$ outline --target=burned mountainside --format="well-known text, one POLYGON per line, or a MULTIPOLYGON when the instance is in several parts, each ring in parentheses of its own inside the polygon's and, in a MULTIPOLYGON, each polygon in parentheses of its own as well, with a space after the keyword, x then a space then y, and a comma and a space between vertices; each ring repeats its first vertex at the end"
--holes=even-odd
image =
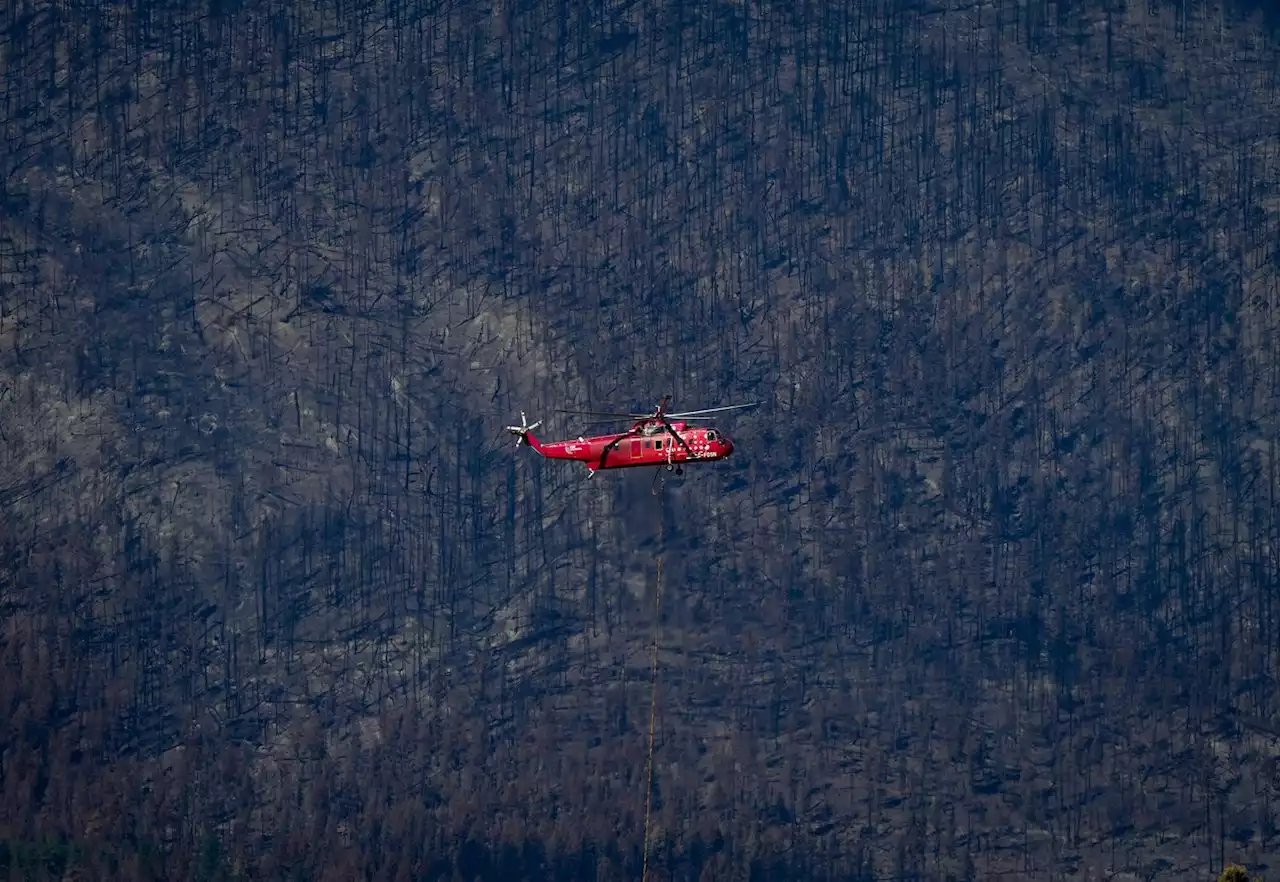
POLYGON ((586 871, 618 879, 641 869, 658 559, 662 566, 650 872, 672 878, 725 877, 755 865, 816 878, 1050 878, 1101 871, 1208 878, 1233 857, 1257 869, 1277 847, 1277 673, 1280 111, 1274 31, 1233 7, 1036 10, 924 2, 571 4, 363 2, 64 5, 32 0, 0 11, 0 747, 0 853, 55 877, 72 861, 93 877, 482 876, 586 871), (648 474, 598 474, 536 458, 501 432, 523 410, 557 438, 583 430, 555 410, 647 408, 669 392, 679 410, 761 400, 723 423, 738 452, 650 495, 648 474))

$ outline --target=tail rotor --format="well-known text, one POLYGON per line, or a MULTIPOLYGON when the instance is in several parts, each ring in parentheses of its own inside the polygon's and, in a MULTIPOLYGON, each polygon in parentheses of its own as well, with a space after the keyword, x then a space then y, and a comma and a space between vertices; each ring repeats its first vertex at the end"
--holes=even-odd
POLYGON ((525 414, 522 410, 521 415, 521 425, 517 426, 507 426, 506 430, 517 437, 516 444, 517 448, 523 444, 529 444, 529 434, 533 429, 538 428, 543 421, 539 420, 529 425, 525 414))

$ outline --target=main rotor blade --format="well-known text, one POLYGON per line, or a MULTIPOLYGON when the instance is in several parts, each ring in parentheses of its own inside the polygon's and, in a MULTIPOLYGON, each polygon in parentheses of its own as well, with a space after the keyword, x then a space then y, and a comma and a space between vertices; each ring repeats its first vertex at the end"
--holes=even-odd
POLYGON ((602 417, 618 419, 638 419, 648 416, 652 414, 620 413, 612 412, 579 411, 563 410, 558 410, 555 412, 559 413, 580 416, 587 416, 602 417))
POLYGON ((664 415, 670 418, 681 418, 723 412, 733 410, 758 406, 759 402, 753 403, 727 406, 680 413, 669 413, 664 415))

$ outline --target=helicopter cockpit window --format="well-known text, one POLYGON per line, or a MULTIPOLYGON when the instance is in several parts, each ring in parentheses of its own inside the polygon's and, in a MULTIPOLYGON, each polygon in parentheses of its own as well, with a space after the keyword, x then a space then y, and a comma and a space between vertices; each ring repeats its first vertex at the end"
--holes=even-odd
POLYGON ((715 441, 717 437, 715 430, 709 430, 706 435, 707 441, 715 441))

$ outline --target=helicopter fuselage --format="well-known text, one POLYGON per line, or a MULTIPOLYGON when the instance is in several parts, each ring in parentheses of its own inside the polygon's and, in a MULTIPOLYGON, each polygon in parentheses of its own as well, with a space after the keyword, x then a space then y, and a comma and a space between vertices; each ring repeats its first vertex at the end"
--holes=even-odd
POLYGON ((671 422, 671 432, 659 421, 639 422, 627 432, 566 440, 543 442, 528 434, 524 437, 527 443, 546 458, 581 461, 592 471, 604 469, 630 468, 648 466, 676 466, 691 462, 721 460, 733 454, 733 441, 715 427, 689 428, 685 422, 671 422), (672 430, 679 438, 673 437, 672 430))

